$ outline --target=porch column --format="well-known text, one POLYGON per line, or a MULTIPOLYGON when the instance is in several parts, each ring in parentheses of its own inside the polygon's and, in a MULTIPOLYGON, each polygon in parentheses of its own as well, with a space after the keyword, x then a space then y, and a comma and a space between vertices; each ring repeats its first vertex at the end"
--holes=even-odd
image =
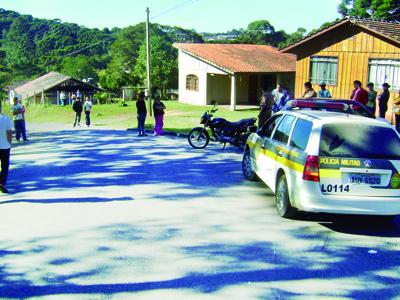
POLYGON ((237 75, 233 74, 231 76, 231 94, 230 105, 230 109, 233 111, 235 111, 236 107, 236 76, 237 75))

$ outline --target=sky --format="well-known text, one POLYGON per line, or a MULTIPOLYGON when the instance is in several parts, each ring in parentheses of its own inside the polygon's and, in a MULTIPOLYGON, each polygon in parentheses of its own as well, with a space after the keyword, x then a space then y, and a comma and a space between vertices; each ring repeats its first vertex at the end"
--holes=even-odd
POLYGON ((275 30, 283 30, 289 33, 295 32, 301 26, 309 31, 319 27, 325 22, 332 21, 341 16, 336 11, 341 0, 223 0, 0 0, 0 8, 16 11, 22 14, 29 14, 37 18, 52 19, 59 19, 64 22, 76 23, 91 28, 103 28, 124 27, 145 21, 146 15, 146 7, 150 8, 150 22, 168 25, 180 26, 186 29, 194 29, 198 32, 225 32, 232 29, 246 28, 249 23, 256 20, 267 20, 274 26, 275 30))

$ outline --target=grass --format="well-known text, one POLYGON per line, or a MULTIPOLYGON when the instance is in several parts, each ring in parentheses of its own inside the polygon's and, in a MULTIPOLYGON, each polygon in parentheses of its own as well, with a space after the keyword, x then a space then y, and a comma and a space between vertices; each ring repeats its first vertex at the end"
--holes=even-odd
MULTIPOLYGON (((128 102, 126 106, 121 106, 117 104, 94 105, 92 109, 91 118, 93 126, 105 126, 120 129, 137 128, 136 109, 135 102, 128 102)), ((206 107, 184 104, 174 101, 162 101, 166 106, 166 114, 164 120, 164 129, 175 132, 186 133, 190 131, 193 127, 200 126, 199 122, 201 116, 206 110, 211 108, 211 106, 206 107)), ((27 108, 26 115, 27 122, 36 123, 45 123, 72 124, 75 116, 71 106, 54 106, 31 106, 27 108)), ((236 121, 245 118, 256 117, 258 112, 256 109, 249 109, 232 112, 224 107, 220 107, 214 117, 222 117, 232 121, 236 121)), ((152 129, 154 125, 154 118, 149 116, 146 119, 146 129, 152 129)), ((4 105, 3 109, 4 113, 10 115, 10 106, 4 105)), ((83 113, 82 118, 85 118, 83 113)))

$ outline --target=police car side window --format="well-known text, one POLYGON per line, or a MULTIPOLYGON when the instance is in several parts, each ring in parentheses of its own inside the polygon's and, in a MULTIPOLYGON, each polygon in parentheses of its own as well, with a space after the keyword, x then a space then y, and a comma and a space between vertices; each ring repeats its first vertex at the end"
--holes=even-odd
POLYGON ((300 118, 298 118, 294 127, 292 135, 291 134, 290 146, 298 148, 304 151, 305 150, 311 133, 312 127, 312 122, 310 122, 300 118))
POLYGON ((277 128, 272 138, 274 140, 287 144, 289 137, 290 132, 294 121, 295 121, 295 117, 290 115, 286 115, 282 121, 277 128))
POLYGON ((282 117, 282 115, 279 115, 271 117, 259 131, 258 134, 263 137, 267 137, 267 138, 271 137, 271 135, 274 129, 281 119, 282 117))

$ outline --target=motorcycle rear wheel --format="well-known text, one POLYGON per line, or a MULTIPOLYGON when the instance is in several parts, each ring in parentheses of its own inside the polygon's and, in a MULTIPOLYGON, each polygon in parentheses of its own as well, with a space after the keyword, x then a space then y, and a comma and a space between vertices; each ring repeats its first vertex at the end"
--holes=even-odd
POLYGON ((208 145, 210 138, 208 131, 201 127, 196 127, 191 130, 188 136, 188 141, 191 146, 196 149, 201 149, 205 148, 208 145))

